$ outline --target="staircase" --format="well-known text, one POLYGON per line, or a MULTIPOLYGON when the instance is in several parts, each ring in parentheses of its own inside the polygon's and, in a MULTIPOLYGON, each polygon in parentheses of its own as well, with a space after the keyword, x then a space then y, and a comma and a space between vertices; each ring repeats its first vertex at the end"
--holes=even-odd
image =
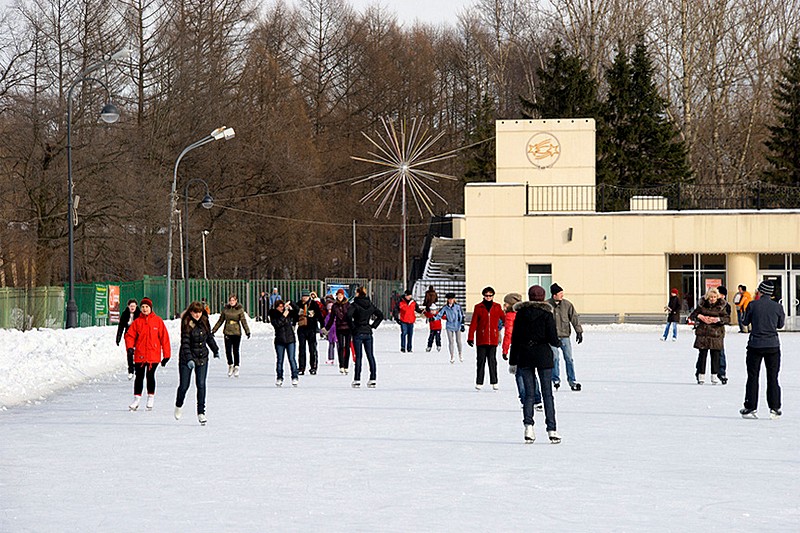
POLYGON ((423 271, 422 277, 415 282, 413 290, 414 298, 421 303, 424 299, 425 292, 431 284, 437 292, 440 307, 445 304, 445 293, 450 292, 456 293, 457 302, 463 306, 465 302, 466 289, 465 278, 465 241, 461 239, 456 239, 445 237, 433 237, 423 271))

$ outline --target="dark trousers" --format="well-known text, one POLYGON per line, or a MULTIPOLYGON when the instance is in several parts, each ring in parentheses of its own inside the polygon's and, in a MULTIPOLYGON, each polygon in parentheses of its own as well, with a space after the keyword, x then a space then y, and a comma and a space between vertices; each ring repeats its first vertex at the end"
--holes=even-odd
MULTIPOLYGON (((707 349, 699 349, 698 359, 696 365, 696 374, 706 374, 706 362, 709 350, 707 349)), ((720 370, 719 366, 720 364, 720 350, 715 350, 711 349, 711 374, 719 375, 720 370)))
POLYGON ((552 389, 552 368, 517 367, 517 376, 521 377, 524 384, 523 417, 524 424, 529 425, 534 425, 534 407, 535 403, 534 392, 537 387, 535 372, 538 372, 539 380, 541 384, 541 392, 544 405, 546 428, 549 431, 556 431, 556 421, 554 401, 552 389))
POLYGON ((297 327, 297 333, 299 348, 299 359, 298 363, 299 371, 304 373, 306 366, 306 344, 308 345, 309 365, 311 370, 316 371, 318 366, 318 356, 316 332, 314 328, 304 327, 297 327))
POLYGON ((483 385, 484 381, 484 375, 486 363, 488 362, 490 382, 493 385, 498 383, 497 372, 497 364, 496 355, 497 345, 479 345, 477 348, 477 369, 476 384, 483 385))
POLYGON ((744 405, 746 409, 757 409, 759 392, 759 378, 762 358, 765 364, 767 381, 767 402, 770 409, 777 410, 781 409, 781 391, 778 380, 780 368, 780 348, 747 348, 746 363, 748 373, 744 405))
POLYGON ((193 371, 188 365, 187 363, 180 363, 179 368, 179 385, 177 390, 176 403, 177 408, 183 406, 185 397, 190 385, 192 373, 194 372, 197 392, 197 414, 205 413, 206 383, 208 364, 200 365, 196 365, 193 371))
POLYGON ((241 335, 225 335, 224 339, 226 355, 228 365, 240 366, 240 349, 241 335))
POLYGON ((349 368, 349 361, 351 345, 351 339, 352 339, 350 330, 337 330, 336 332, 337 342, 337 349, 340 368, 349 368))
POLYGON ((373 336, 370 334, 355 334, 353 340, 356 355, 354 381, 360 381, 363 353, 361 352, 366 352, 366 354, 370 370, 369 379, 374 381, 376 378, 376 362, 374 357, 373 342, 373 336))
POLYGON ((427 348, 431 348, 435 342, 436 345, 439 349, 441 346, 441 330, 430 330, 430 331, 427 343, 427 348))
POLYGON ((145 376, 146 374, 147 382, 147 394, 154 394, 156 387, 155 374, 158 367, 158 363, 135 363, 134 395, 141 396, 143 391, 145 376))

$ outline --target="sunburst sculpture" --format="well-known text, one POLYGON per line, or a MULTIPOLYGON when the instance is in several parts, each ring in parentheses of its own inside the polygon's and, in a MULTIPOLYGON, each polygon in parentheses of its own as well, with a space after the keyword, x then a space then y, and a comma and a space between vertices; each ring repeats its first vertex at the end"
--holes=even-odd
POLYGON ((432 156, 426 154, 444 135, 443 131, 431 136, 416 118, 412 118, 408 128, 405 120, 401 120, 397 128, 394 121, 381 118, 384 133, 376 132, 374 139, 362 132, 365 138, 375 147, 375 151, 369 151, 370 158, 352 156, 352 159, 385 167, 385 169, 354 182, 353 185, 373 180, 377 185, 360 199, 361 203, 372 201, 379 203, 373 216, 378 217, 384 209, 388 219, 399 193, 401 201, 402 230, 403 278, 404 284, 408 281, 407 270, 406 233, 407 217, 407 188, 411 194, 420 216, 423 217, 423 208, 432 216, 434 198, 447 202, 430 184, 439 183, 439 179, 457 180, 453 176, 423 169, 428 165, 455 157, 456 150, 432 156))

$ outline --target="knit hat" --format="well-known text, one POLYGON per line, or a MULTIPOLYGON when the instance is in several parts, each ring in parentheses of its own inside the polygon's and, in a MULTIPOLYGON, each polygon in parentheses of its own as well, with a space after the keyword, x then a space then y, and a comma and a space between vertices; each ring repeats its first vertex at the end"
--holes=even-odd
POLYGON ((446 299, 455 299, 456 297, 455 293, 453 292, 447 292, 445 296, 446 299))
POLYGON ((411 290, 407 290, 404 292, 404 296, 411 296, 413 294, 411 290))
POLYGON ((339 288, 336 292, 337 297, 340 294, 344 296, 346 296, 345 292, 343 288, 339 288))
POLYGON ((758 286, 757 291, 766 296, 772 296, 774 291, 774 286, 772 282, 768 281, 762 281, 758 286))
POLYGON ((558 285, 557 283, 553 283, 550 287, 551 296, 552 295, 554 295, 558 293, 563 291, 563 288, 558 285))
POLYGON ((431 305, 430 303, 429 309, 432 311, 434 311, 439 308, 438 307, 436 303, 432 303, 431 305))
POLYGON ((718 292, 723 296, 727 296, 728 293, 727 288, 721 285, 717 287, 718 292))
POLYGON ((538 285, 534 285, 529 288, 528 293, 528 297, 530 301, 544 301, 545 297, 545 292, 544 288, 538 285))
POLYGON ((310 291, 306 289, 303 289, 301 292, 301 297, 304 296, 310 296, 310 291))
POLYGON ((504 303, 508 304, 512 306, 517 303, 522 301, 522 296, 518 293, 510 293, 504 296, 504 303))
POLYGON ((671 288, 671 294, 676 296, 680 293, 679 292, 677 288, 673 288, 672 290, 671 288))
POLYGON ((145 297, 141 299, 140 305, 146 305, 150 307, 152 310, 153 305, 152 301, 149 297, 145 297))

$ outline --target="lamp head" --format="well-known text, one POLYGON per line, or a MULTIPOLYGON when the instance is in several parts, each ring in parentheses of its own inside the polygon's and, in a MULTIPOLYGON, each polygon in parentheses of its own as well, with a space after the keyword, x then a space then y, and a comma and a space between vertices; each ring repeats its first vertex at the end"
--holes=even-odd
POLYGON ((210 209, 213 207, 214 203, 213 198, 207 193, 204 197, 201 203, 202 207, 206 209, 210 209))
POLYGON ((119 118, 120 114, 118 109, 113 103, 109 102, 102 108, 100 115, 101 119, 106 123, 109 124, 116 123, 119 118))

